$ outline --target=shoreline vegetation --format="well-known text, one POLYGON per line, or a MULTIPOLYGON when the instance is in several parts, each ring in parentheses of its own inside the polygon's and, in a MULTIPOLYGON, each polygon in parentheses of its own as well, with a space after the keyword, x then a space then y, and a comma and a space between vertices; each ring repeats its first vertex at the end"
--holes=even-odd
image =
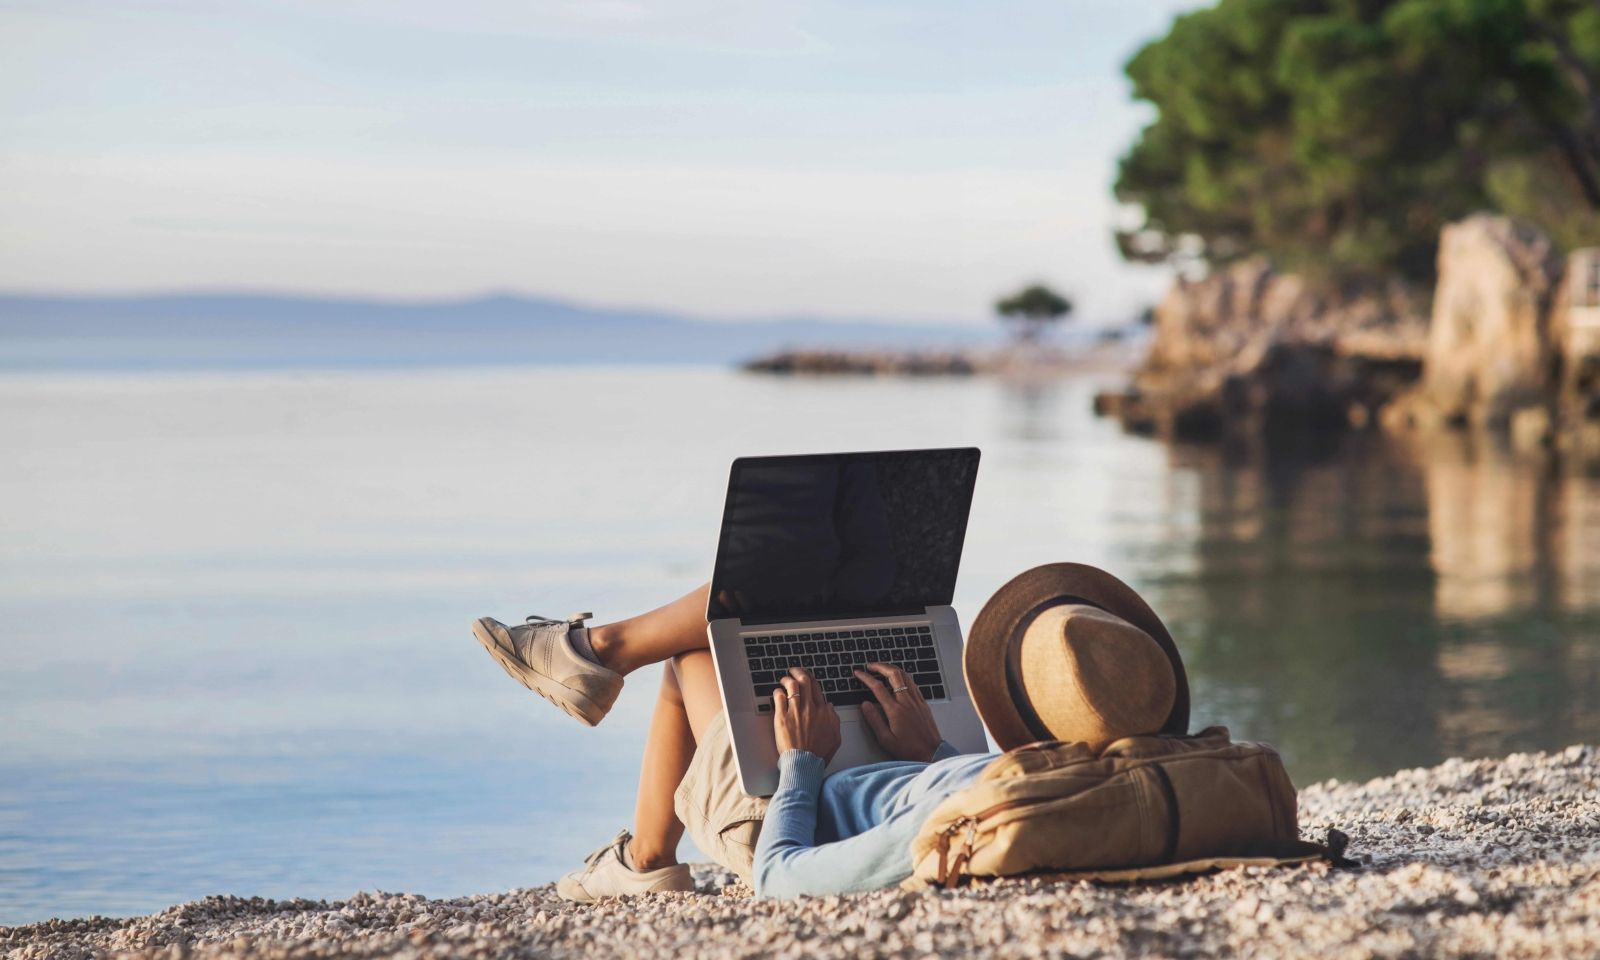
POLYGON ((1314 838, 1334 827, 1347 833, 1356 867, 1251 868, 1134 887, 1021 879, 948 891, 890 891, 782 902, 750 900, 748 890, 719 868, 696 868, 697 892, 584 905, 557 900, 552 884, 500 893, 431 900, 413 894, 359 893, 345 901, 248 899, 218 895, 137 918, 58 919, 0 930, 0 951, 14 960, 91 957, 166 958, 453 958, 671 955, 853 957, 994 955, 1003 957, 1232 955, 1343 958, 1410 956, 1548 958, 1597 955, 1600 943, 1600 748, 1578 744, 1564 750, 1475 760, 1453 759, 1433 768, 1405 770, 1364 783, 1323 782, 1299 792, 1302 834, 1314 838))

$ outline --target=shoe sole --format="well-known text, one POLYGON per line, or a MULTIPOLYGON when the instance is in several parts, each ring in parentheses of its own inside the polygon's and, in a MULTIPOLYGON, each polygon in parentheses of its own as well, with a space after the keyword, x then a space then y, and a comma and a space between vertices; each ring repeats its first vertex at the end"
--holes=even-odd
POLYGON ((620 899, 668 893, 695 893, 696 889, 691 881, 687 886, 675 888, 634 890, 597 895, 591 893, 579 883, 564 875, 557 881, 556 890, 558 896, 570 902, 581 903, 594 903, 609 899, 620 899))
POLYGON ((579 884, 564 876, 557 881, 556 888, 557 895, 568 902, 583 903, 592 903, 598 900, 579 884))
POLYGON ((528 689, 561 708, 569 715, 590 727, 596 726, 604 713, 586 694, 534 669, 516 656, 508 636, 502 639, 486 617, 472 623, 472 632, 479 642, 510 676, 528 689))

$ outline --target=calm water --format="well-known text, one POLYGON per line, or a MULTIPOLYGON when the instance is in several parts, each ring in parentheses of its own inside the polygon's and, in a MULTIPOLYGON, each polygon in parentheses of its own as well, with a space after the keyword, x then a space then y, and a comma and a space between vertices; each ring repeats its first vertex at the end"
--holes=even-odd
POLYGON ((985 451, 956 606, 968 622, 993 587, 1030 564, 1070 558, 1103 565, 1139 585, 1174 629, 1191 667, 1196 719, 1279 744, 1297 781, 1366 777, 1446 758, 1600 741, 1600 478, 1449 440, 1404 449, 1368 440, 1261 462, 1129 438, 1087 415, 1090 381, 1034 389, 987 382, 782 382, 709 370, 512 370, 443 372, 0 378, 0 729, 0 924, 64 915, 137 913, 206 894, 337 896, 372 888, 452 895, 549 881, 629 821, 640 737, 657 677, 637 673, 605 725, 587 731, 507 679, 468 634, 470 618, 591 609, 610 619, 680 594, 707 576, 728 461, 741 453, 975 444, 985 451))

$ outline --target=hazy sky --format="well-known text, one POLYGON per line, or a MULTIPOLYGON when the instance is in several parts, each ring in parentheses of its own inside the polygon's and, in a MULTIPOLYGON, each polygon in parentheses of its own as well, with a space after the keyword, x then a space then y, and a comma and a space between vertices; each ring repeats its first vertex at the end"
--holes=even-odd
POLYGON ((727 316, 778 314, 980 320, 995 295, 1028 279, 1043 278, 1077 294, 1085 321, 1122 319, 1166 284, 1160 272, 1121 265, 1109 237, 1118 213, 1108 193, 1116 159, 1149 115, 1129 101, 1120 64, 1194 0, 1027 0, 883 2, 376 0, 0 0, 0 289, 67 292, 237 288, 408 298, 509 291, 727 316))

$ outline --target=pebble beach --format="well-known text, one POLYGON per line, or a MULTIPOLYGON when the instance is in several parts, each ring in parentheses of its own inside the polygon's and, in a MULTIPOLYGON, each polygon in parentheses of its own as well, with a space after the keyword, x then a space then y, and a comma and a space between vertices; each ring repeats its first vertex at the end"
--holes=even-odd
POLYGON ((1321 782, 1300 790, 1302 833, 1319 839, 1332 827, 1346 832, 1357 867, 1248 868, 1140 887, 1017 879, 951 891, 898 891, 782 902, 757 901, 730 875, 715 868, 697 869, 698 892, 583 905, 561 902, 551 884, 499 893, 433 900, 405 893, 361 892, 344 901, 270 900, 214 896, 139 918, 55 920, 0 930, 0 950, 8 960, 91 957, 191 958, 433 958, 647 956, 710 957, 1132 956, 1373 957, 1600 957, 1600 748, 1579 745, 1562 751, 1482 760, 1455 760, 1362 783, 1321 782))

